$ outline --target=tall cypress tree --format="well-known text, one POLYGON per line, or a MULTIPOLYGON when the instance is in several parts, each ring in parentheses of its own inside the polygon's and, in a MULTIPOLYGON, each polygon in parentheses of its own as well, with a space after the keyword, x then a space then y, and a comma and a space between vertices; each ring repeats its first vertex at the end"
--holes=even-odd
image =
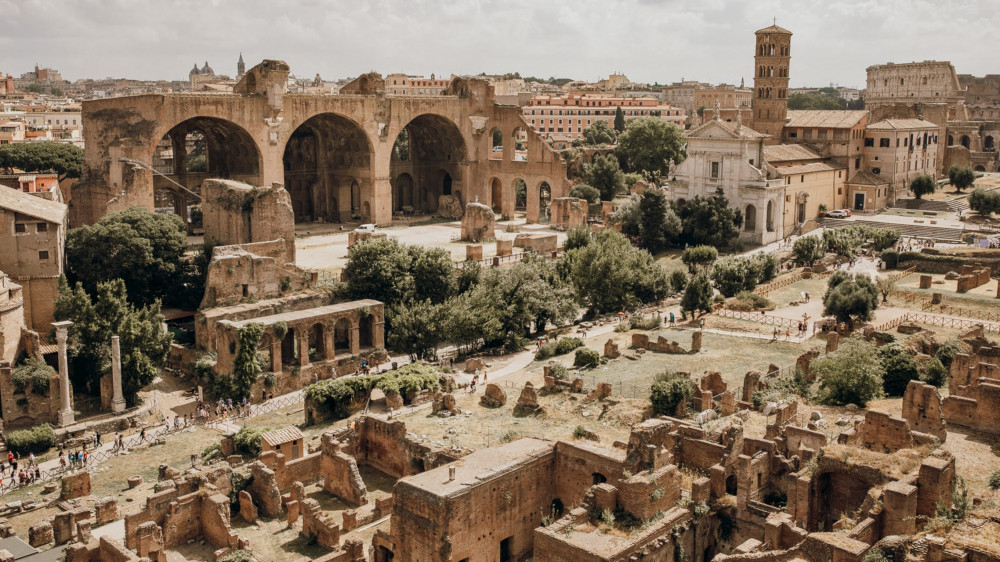
POLYGON ((626 127, 625 116, 621 106, 619 106, 616 111, 614 122, 614 128, 618 133, 624 132, 626 127))

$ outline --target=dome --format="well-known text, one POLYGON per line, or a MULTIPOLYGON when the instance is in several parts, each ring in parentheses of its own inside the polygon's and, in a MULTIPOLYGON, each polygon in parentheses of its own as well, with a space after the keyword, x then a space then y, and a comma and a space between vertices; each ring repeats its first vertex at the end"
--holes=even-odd
POLYGON ((207 60, 204 65, 200 72, 204 75, 214 75, 214 72, 212 68, 208 65, 207 60))
POLYGON ((189 76, 193 76, 199 74, 200 72, 198 67, 196 63, 195 63, 192 70, 189 72, 189 76))

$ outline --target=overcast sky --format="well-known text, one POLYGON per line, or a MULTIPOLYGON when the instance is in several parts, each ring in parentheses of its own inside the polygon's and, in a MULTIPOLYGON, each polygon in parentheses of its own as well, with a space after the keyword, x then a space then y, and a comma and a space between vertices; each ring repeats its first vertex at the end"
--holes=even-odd
POLYGON ((436 75, 520 72, 523 76, 566 77, 593 81, 620 71, 634 81, 668 83, 682 79, 752 84, 754 31, 776 23, 792 31, 791 86, 837 85, 864 87, 866 66, 891 61, 951 60, 959 74, 1000 73, 995 54, 995 30, 1000 29, 1000 11, 995 0, 369 0, 0 0, 0 72, 19 76, 37 64, 59 70, 65 79, 119 77, 142 79, 185 79, 192 64, 208 62, 216 72, 234 75, 240 51, 249 67, 265 58, 284 59, 296 76, 335 79, 370 71, 436 75))

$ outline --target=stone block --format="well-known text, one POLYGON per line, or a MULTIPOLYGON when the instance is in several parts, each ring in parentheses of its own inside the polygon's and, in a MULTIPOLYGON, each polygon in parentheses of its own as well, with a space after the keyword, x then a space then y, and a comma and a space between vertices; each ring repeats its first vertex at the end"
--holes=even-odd
POLYGON ((604 346, 604 356, 612 359, 616 358, 620 356, 619 348, 618 344, 615 343, 613 339, 609 338, 606 342, 604 346))
MULTIPOLYGON (((461 239, 467 241, 478 242, 495 239, 495 231, 496 225, 494 212, 490 207, 484 204, 476 202, 471 202, 466 205, 461 224, 461 239)), ((482 247, 480 245, 480 255, 482 251, 482 247)), ((480 257, 474 259, 482 259, 481 254, 480 257)))
POLYGON ((104 497, 95 504, 95 514, 96 524, 99 526, 115 520, 119 515, 118 501, 116 497, 104 497))
POLYGON ((53 529, 52 523, 48 520, 46 520, 30 527, 29 528, 29 545, 36 548, 47 544, 54 540, 53 529))
POLYGON ((62 477, 60 499, 63 500, 73 499, 85 496, 90 495, 91 491, 91 486, 90 473, 87 471, 83 471, 71 474, 62 477))
POLYGON ((298 520, 299 516, 299 509, 300 503, 296 500, 290 500, 286 502, 287 518, 288 525, 291 526, 298 520))
POLYGON ((494 408, 502 406, 506 404, 507 397, 506 394, 501 387, 493 383, 488 383, 485 392, 479 401, 482 406, 494 408))
POLYGON ((512 255, 513 251, 513 240, 507 239, 508 240, 498 239, 496 241, 496 255, 501 257, 508 256, 512 255))
POLYGON ((932 275, 921 275, 919 279, 919 289, 927 289, 931 288, 932 282, 932 275))
POLYGON ((467 261, 478 261, 483 259, 483 249, 482 245, 478 244, 467 244, 466 247, 466 257, 465 255, 467 261))
POLYGON ((127 484, 129 489, 133 489, 137 487, 143 483, 143 479, 142 476, 137 475, 127 478, 127 484))
POLYGON ((538 403, 538 399, 537 394, 532 384, 529 380, 523 387, 514 410, 514 415, 519 416, 523 416, 538 413, 541 409, 538 403))

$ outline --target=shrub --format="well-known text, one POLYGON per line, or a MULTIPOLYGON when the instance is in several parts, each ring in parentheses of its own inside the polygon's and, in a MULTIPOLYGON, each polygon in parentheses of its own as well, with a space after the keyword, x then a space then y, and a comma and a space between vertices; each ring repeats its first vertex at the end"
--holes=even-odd
POLYGON ((657 376, 651 388, 650 399, 654 414, 672 416, 676 415, 676 411, 679 404, 688 400, 695 392, 695 384, 687 375, 667 371, 657 376))
POLYGON ((404 398, 404 403, 409 404, 421 390, 436 390, 440 385, 440 374, 436 368, 427 365, 417 364, 409 364, 380 376, 374 386, 385 392, 397 392, 404 398))
POLYGON ((557 342, 550 342, 548 343, 542 344, 536 352, 535 357, 536 360, 542 360, 550 358, 556 355, 557 342))
POLYGON ((868 551, 863 557, 862 562, 893 562, 894 560, 892 556, 887 556, 881 549, 877 548, 873 548, 868 551))
POLYGON ((970 208, 980 214, 985 216, 993 214, 1000 210, 1000 193, 993 191, 988 191, 981 189, 976 189, 969 195, 968 200, 970 208))
POLYGON ((915 360, 909 350, 899 344, 883 345, 878 351, 879 358, 885 371, 883 378, 883 388, 887 396, 902 396, 909 382, 920 378, 919 370, 915 360))
POLYGON ((548 374, 556 379, 564 379, 568 378, 568 370, 566 366, 558 363, 551 366, 548 374))
POLYGON ((755 409, 759 410, 769 402, 782 402, 786 399, 793 396, 800 396, 808 398, 810 384, 801 371, 797 368, 794 373, 769 378, 765 380, 765 387, 753 393, 751 399, 755 409))
POLYGON ((574 366, 579 367, 595 367, 601 363, 601 356, 597 351, 586 348, 577 349, 574 359, 574 366))
POLYGON ((995 490, 1000 489, 1000 468, 992 472, 988 480, 988 485, 990 489, 995 490))
POLYGON ((51 426, 47 424, 40 424, 30 429, 10 431, 6 435, 7 448, 16 455, 26 455, 30 453, 34 453, 39 454, 44 452, 55 445, 55 435, 51 426))
POLYGON ((679 269, 672 271, 669 277, 670 285, 673 292, 682 292, 685 288, 688 282, 688 274, 682 270, 679 269))
POLYGON ((697 246, 692 246, 685 249, 682 254, 682 262, 688 266, 689 271, 692 275, 696 273, 699 266, 706 268, 712 265, 718 258, 718 252, 715 247, 706 245, 701 245, 697 246))
POLYGON ((824 257, 826 245, 823 240, 816 236, 802 236, 797 239, 793 245, 792 251, 793 259, 800 265, 812 267, 816 259, 824 257))
POLYGON ((207 447, 202 451, 201 456, 202 461, 207 463, 211 462, 216 459, 221 459, 223 455, 221 445, 220 443, 215 443, 207 447))
POLYGON ((863 408, 871 400, 883 396, 883 378, 885 371, 874 345, 856 337, 844 339, 837 351, 816 359, 810 364, 810 373, 815 373, 819 386, 817 399, 820 403, 834 405, 844 405, 852 403, 863 408))
POLYGON ((203 380, 208 381, 214 380, 214 368, 217 362, 217 355, 214 353, 207 353, 198 357, 194 365, 194 372, 196 376, 203 380))
POLYGON ((56 371, 43 361, 34 358, 30 358, 25 362, 12 370, 12 382, 17 392, 25 392, 30 384, 32 393, 43 396, 48 395, 49 385, 49 377, 56 371))
POLYGON ((241 549, 232 551, 225 555, 217 559, 217 562, 253 562, 255 559, 250 551, 241 549))
POLYGON ((926 365, 921 380, 936 387, 940 388, 944 386, 948 380, 949 376, 949 372, 937 357, 933 357, 926 365))
POLYGON ((591 236, 588 228, 585 227, 571 228, 567 233, 567 238, 564 244, 564 251, 568 252, 574 249, 586 246, 589 244, 591 236))
POLYGON ((967 345, 955 338, 951 338, 939 346, 935 356, 940 361, 944 367, 949 369, 956 354, 967 352, 967 345))
POLYGON ((277 376, 273 373, 269 373, 264 376, 263 385, 268 388, 273 388, 277 383, 277 376))
POLYGON ((582 439, 587 437, 588 431, 581 425, 577 425, 573 432, 573 437, 578 439, 582 439))
POLYGON ((884 263, 887 269, 893 269, 898 266, 899 254, 896 250, 892 249, 885 249, 881 254, 881 258, 884 263))
POLYGON ((243 454, 256 457, 260 452, 262 445, 262 434, 269 429, 258 426, 244 426, 232 437, 235 450, 243 454))
POLYGON ((631 329, 648 330, 654 330, 660 328, 662 325, 662 317, 658 312, 650 317, 641 316, 641 315, 632 317, 628 322, 631 329))
POLYGON ((771 308, 774 304, 765 297, 750 291, 741 291, 734 296, 728 307, 737 310, 754 310, 771 308))
POLYGON ((586 200, 590 204, 598 203, 601 198, 601 192, 595 187, 585 184, 577 184, 569 191, 569 196, 586 200))
POLYGON ((555 351, 555 355, 564 355, 582 346, 583 342, 578 338, 569 337, 560 339, 556 344, 555 351))
POLYGON ((773 280, 777 275, 779 268, 779 263, 775 254, 768 252, 758 252, 751 257, 756 263, 759 275, 757 282, 762 283, 773 280))

